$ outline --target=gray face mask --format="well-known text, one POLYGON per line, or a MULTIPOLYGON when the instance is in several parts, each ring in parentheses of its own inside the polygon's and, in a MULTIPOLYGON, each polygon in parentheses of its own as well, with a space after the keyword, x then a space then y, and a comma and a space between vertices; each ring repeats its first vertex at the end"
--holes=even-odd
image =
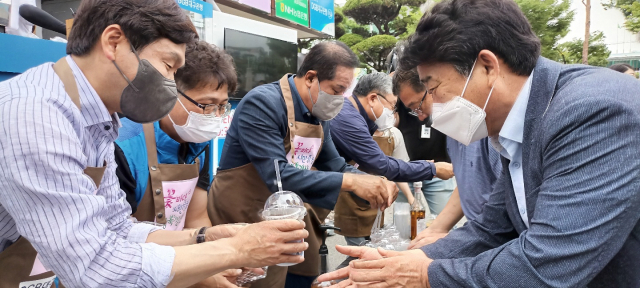
POLYGON ((312 109, 311 114, 317 118, 322 121, 327 121, 331 120, 337 116, 343 107, 344 99, 343 95, 332 95, 325 92, 321 89, 318 80, 318 88, 319 92, 316 104, 314 103, 309 88, 309 96, 313 105, 312 104, 312 109))
POLYGON ((128 78, 120 69, 114 60, 113 62, 115 66, 129 84, 122 92, 120 102, 120 107, 123 114, 132 121, 139 123, 149 123, 157 121, 163 118, 173 109, 178 98, 177 89, 175 81, 166 78, 152 65, 146 59, 140 59, 133 46, 132 50, 136 56, 139 62, 139 67, 135 77, 132 82, 128 78))

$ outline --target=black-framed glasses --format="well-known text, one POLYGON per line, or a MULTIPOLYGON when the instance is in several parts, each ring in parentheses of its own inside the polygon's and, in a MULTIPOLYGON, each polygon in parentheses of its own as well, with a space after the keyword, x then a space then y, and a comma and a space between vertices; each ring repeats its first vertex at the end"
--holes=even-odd
POLYGON ((231 111, 231 104, 229 103, 223 104, 217 105, 219 104, 201 104, 197 102, 188 96, 183 92, 179 90, 178 91, 179 93, 189 101, 195 105, 203 110, 203 114, 207 115, 211 115, 211 114, 222 117, 225 117, 229 115, 231 111))
POLYGON ((386 100, 386 97, 378 93, 376 93, 377 96, 383 99, 388 103, 392 105, 392 110, 394 113, 397 112, 397 104, 395 105, 391 103, 387 98, 386 100))
POLYGON ((417 108, 413 109, 409 112, 408 113, 413 116, 418 117, 424 114, 424 113, 422 110, 422 106, 425 99, 427 95, 429 90, 426 90, 424 95, 421 100, 417 108))

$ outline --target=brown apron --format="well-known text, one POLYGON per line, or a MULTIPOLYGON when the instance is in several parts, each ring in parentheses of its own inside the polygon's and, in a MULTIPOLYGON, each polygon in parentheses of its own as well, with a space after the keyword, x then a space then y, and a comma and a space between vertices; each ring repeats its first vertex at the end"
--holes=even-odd
MULTIPOLYGON (((253 165, 249 163, 242 166, 218 172, 215 177, 208 198, 208 213, 213 225, 244 222, 249 223, 254 223, 262 221, 259 211, 264 208, 265 201, 273 194, 268 188, 253 165)), ((305 262, 289 267, 270 266, 265 279, 257 281, 250 286, 253 288, 279 288, 284 287, 287 271, 294 274, 313 277, 318 275, 320 262, 319 251, 321 240, 321 232, 319 226, 331 211, 306 204, 307 212, 304 221, 310 235, 305 241, 309 243, 309 247, 305 252, 305 262)), ((295 136, 323 139, 324 132, 322 126, 295 121, 295 114, 292 96, 288 80, 288 75, 284 75, 280 81, 281 88, 287 109, 288 123, 289 130, 284 140, 285 153, 289 153, 295 136)), ((317 150, 316 159, 321 151, 317 150)))
POLYGON ((149 173, 149 178, 146 190, 134 216, 138 221, 145 221, 154 222, 165 225, 167 230, 171 227, 176 228, 171 230, 182 230, 184 225, 173 225, 171 220, 167 225, 167 218, 165 198, 169 197, 166 191, 167 187, 163 187, 163 183, 185 181, 196 178, 194 185, 191 189, 191 194, 188 198, 189 202, 199 175, 199 160, 197 157, 195 164, 159 164, 157 156, 157 148, 154 127, 150 122, 149 124, 143 124, 143 128, 145 136, 149 173))
MULTIPOLYGON (((341 231, 335 231, 339 234, 348 237, 361 237, 370 236, 372 227, 374 223, 377 213, 377 209, 371 209, 370 205, 365 201, 349 192, 341 191, 339 195, 334 211, 335 215, 335 226, 341 228, 341 231)), ((392 133, 388 136, 372 136, 374 140, 378 145, 385 155, 390 156, 394 152, 395 144, 392 133)), ((355 165, 354 160, 349 163, 355 165)), ((353 104, 358 110, 358 105, 353 104)))
MULTIPOLYGON (((36 262, 37 252, 25 237, 20 237, 19 239, 0 253, 0 288, 13 288, 25 286, 30 287, 37 287, 37 283, 32 281, 37 281, 42 288, 49 287, 55 287, 55 283, 51 280, 45 282, 45 279, 50 278, 55 276, 52 270, 41 274, 29 276, 36 262), (27 284, 24 282, 32 282, 27 284)), ((65 58, 61 58, 58 62, 54 64, 53 69, 63 83, 66 92, 77 107, 81 110, 80 99, 75 80, 71 69, 65 58)), ((84 170, 84 174, 91 178, 96 185, 96 192, 100 185, 106 169, 106 161, 102 167, 88 167, 84 170)), ((63 287, 60 283, 59 287, 63 287)))

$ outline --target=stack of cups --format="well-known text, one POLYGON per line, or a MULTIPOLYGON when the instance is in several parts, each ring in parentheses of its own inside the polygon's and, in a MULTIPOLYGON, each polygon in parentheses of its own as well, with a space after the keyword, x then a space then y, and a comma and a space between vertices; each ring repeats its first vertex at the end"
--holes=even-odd
POLYGON ((400 203, 396 202, 394 205, 394 224, 399 233, 401 238, 406 239, 410 238, 411 219, 410 212, 410 203, 400 203))
MULTIPOLYGON (((290 191, 280 191, 271 195, 267 200, 265 204, 264 209, 262 212, 262 218, 267 221, 272 220, 280 220, 293 219, 302 221, 306 213, 306 209, 302 200, 298 195, 290 191)), ((296 265, 296 263, 281 263, 277 266, 289 266, 296 265)), ((304 256, 304 251, 294 254, 304 256)), ((303 238, 295 241, 293 242, 302 242, 303 238)))

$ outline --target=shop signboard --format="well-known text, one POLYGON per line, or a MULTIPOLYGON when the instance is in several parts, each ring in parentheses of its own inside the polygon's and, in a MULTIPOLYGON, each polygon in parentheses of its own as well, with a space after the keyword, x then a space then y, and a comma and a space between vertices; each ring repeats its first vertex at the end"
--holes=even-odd
POLYGON ((240 0, 239 2, 246 5, 259 9, 265 12, 270 13, 271 11, 271 0, 240 0))
POLYGON ((196 28, 198 34, 201 39, 205 39, 205 19, 211 19, 213 16, 213 4, 209 3, 199 0, 176 0, 180 7, 188 12, 189 17, 196 28))
POLYGON ((309 25, 309 17, 308 13, 309 9, 308 4, 309 4, 308 0, 275 0, 275 8, 276 16, 296 23, 308 27, 309 25))
POLYGON ((212 18, 213 12, 213 5, 210 3, 205 2, 200 0, 176 0, 180 7, 186 10, 200 14, 205 18, 212 18))
POLYGON ((334 0, 310 0, 310 28, 320 31, 331 36, 335 36, 334 4, 334 0))

